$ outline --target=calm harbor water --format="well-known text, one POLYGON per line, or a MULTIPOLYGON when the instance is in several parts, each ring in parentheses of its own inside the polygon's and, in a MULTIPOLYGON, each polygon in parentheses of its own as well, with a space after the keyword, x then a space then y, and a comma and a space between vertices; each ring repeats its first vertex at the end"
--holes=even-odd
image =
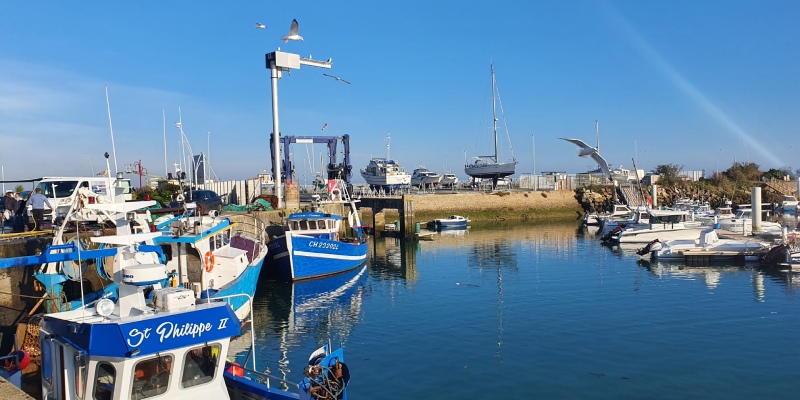
POLYGON ((403 243, 394 239, 374 238, 367 268, 333 279, 297 284, 262 283, 257 292, 255 319, 258 369, 298 382, 309 353, 330 338, 345 345, 347 362, 353 376, 349 392, 351 399, 456 399, 479 398, 574 399, 696 399, 794 399, 800 397, 800 289, 800 275, 761 271, 754 266, 691 267, 678 264, 646 264, 629 249, 608 249, 574 222, 473 228, 464 235, 439 235, 431 242, 403 243))

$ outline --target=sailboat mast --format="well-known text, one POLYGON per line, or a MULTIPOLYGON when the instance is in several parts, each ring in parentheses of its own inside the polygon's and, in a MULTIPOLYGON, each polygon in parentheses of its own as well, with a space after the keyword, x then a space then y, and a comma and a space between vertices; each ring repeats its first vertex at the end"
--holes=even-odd
POLYGON ((497 122, 498 120, 496 116, 495 85, 495 77, 493 68, 493 64, 490 64, 491 70, 492 97, 493 115, 493 120, 494 142, 494 160, 497 164, 499 162, 498 155, 498 150, 497 127, 497 122))

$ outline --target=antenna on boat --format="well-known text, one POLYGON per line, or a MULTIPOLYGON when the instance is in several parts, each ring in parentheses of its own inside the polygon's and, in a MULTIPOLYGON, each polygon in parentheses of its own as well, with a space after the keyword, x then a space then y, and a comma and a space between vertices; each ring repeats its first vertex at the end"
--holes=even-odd
POLYGON ((110 105, 107 84, 105 90, 107 105, 108 118, 109 122, 110 132, 112 147, 112 153, 114 157, 115 168, 114 172, 115 176, 118 171, 117 164, 114 139, 112 122, 110 110, 110 105))
POLYGON ((388 161, 391 159, 390 154, 390 133, 387 133, 387 137, 386 139, 387 145, 386 143, 387 151, 387 156, 386 160, 388 161))

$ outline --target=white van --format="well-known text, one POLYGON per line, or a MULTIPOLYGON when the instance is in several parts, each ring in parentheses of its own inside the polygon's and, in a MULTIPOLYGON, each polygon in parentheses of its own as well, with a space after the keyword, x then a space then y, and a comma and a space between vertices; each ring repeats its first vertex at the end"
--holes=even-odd
MULTIPOLYGON (((37 186, 56 209, 56 216, 65 216, 78 193, 78 188, 85 187, 97 196, 96 201, 103 203, 119 202, 132 200, 130 180, 122 178, 111 178, 103 176, 93 177, 44 177, 37 186)), ((52 210, 45 210, 45 220, 54 221, 52 210)), ((88 220, 96 220, 96 217, 89 217, 88 220)))

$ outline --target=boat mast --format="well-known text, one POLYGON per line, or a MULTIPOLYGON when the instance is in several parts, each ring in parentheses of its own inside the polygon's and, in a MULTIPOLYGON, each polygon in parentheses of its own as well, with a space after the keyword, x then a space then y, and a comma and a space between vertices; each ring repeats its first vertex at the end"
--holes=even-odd
POLYGON ((498 150, 497 127, 497 122, 498 120, 496 116, 495 86, 495 79, 493 67, 493 63, 489 65, 491 66, 492 93, 493 117, 494 144, 494 159, 495 163, 499 163, 498 156, 498 150))
POLYGON ((387 162, 391 159, 390 156, 390 133, 387 133, 387 139, 386 137, 387 142, 387 146, 386 144, 387 150, 387 159, 386 157, 387 162))

